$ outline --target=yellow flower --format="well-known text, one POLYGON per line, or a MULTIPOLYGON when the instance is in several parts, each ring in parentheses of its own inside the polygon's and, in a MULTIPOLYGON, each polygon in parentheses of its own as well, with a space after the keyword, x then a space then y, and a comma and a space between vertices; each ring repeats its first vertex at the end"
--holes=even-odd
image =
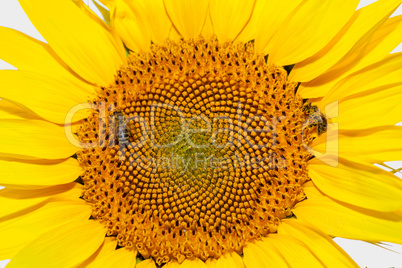
POLYGON ((392 174, 379 169, 372 164, 400 159, 402 145, 400 121, 402 92, 401 53, 388 55, 401 42, 402 16, 389 18, 402 1, 382 0, 356 11, 358 0, 309 1, 241 0, 103 0, 108 9, 98 5, 108 25, 79 0, 19 0, 34 25, 48 42, 43 43, 12 29, 0 27, 0 57, 19 70, 0 70, 0 185, 7 187, 0 191, 0 259, 11 259, 8 267, 132 267, 156 267, 164 264, 169 267, 356 267, 356 263, 331 239, 335 236, 377 243, 384 241, 402 244, 402 182, 392 174))

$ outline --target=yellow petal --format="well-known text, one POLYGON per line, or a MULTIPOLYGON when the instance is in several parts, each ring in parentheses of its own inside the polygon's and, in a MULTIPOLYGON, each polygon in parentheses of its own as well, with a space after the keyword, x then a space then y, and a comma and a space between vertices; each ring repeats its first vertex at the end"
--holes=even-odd
POLYGON ((114 4, 115 2, 115 0, 99 0, 100 4, 101 3, 110 9, 114 4))
POLYGON ((78 148, 72 145, 65 137, 64 128, 47 122, 34 120, 2 119, 4 120, 0 120, 0 152, 2 153, 20 155, 26 155, 40 158, 51 159, 62 159, 74 155, 78 148))
POLYGON ((206 21, 209 1, 207 0, 190 1, 184 0, 164 0, 166 11, 173 25, 180 34, 185 38, 197 38, 200 34, 206 21))
POLYGON ((93 262, 98 260, 104 256, 116 250, 117 245, 117 241, 115 237, 111 236, 113 237, 105 237, 105 238, 102 244, 94 254, 83 262, 76 268, 85 268, 93 262))
POLYGON ((278 231, 279 234, 289 235, 303 242, 314 254, 321 262, 325 267, 358 267, 358 266, 343 249, 338 246, 329 236, 317 230, 314 230, 314 227, 303 221, 298 219, 286 219, 282 221, 278 231))
POLYGON ((402 208, 402 182, 395 176, 390 173, 372 165, 365 165, 339 158, 339 163, 337 167, 332 167, 315 158, 309 162, 309 175, 313 182, 322 192, 335 199, 353 205, 375 210, 384 211, 393 211, 402 208))
POLYGON ((355 45, 358 43, 363 43, 370 39, 374 32, 385 23, 385 22, 401 3, 400 0, 380 0, 359 10, 358 10, 347 25, 348 28, 345 29, 324 48, 318 53, 302 62, 298 63, 292 70, 290 74, 290 79, 293 81, 304 82, 310 81, 317 77, 329 69, 339 61, 347 54, 351 55, 357 51, 360 47, 355 45))
MULTIPOLYGON (((117 48, 119 53, 123 60, 124 61, 126 55, 124 53, 125 51, 120 49, 121 47, 121 40, 117 33, 112 29, 108 26, 109 24, 106 20, 110 20, 110 10, 106 9, 99 5, 95 4, 98 8, 102 14, 109 18, 104 19, 103 21, 89 6, 89 2, 87 5, 85 1, 81 0, 73 0, 73 1, 89 18, 99 26, 112 35, 112 37, 113 45, 117 48)), ((95 0, 91 1, 95 2, 95 0)))
POLYGON ((333 1, 305 1, 290 14, 271 40, 272 47, 267 51, 269 54, 269 62, 278 65, 288 65, 297 63, 313 55, 322 49, 341 29, 352 16, 359 2, 358 0, 349 1, 339 0, 333 1))
MULTIPOLYGON (((100 11, 102 15, 106 16, 106 20, 102 20, 89 6, 89 2, 87 5, 85 1, 81 0, 73 0, 73 1, 88 17, 102 28, 103 28, 113 36, 112 40, 114 43, 115 47, 120 47, 121 45, 121 41, 117 33, 108 26, 109 22, 105 21, 110 19, 110 11, 97 4, 95 4, 98 8, 100 11)), ((126 58, 125 57, 122 53, 121 56, 122 58, 126 58)), ((125 52, 120 50, 117 52, 125 52)), ((95 0, 91 1, 95 2, 95 0)))
POLYGON ((144 51, 149 49, 151 42, 151 36, 149 27, 149 23, 146 12, 145 6, 142 1, 135 1, 115 0, 115 7, 112 11, 111 27, 115 29, 124 42, 124 43, 130 50, 137 51, 144 51))
POLYGON ((397 16, 388 19, 373 35, 366 43, 359 44, 359 49, 355 53, 351 54, 344 58, 332 67, 326 72, 313 80, 309 82, 301 84, 297 92, 305 98, 312 98, 321 97, 327 94, 336 83, 349 75, 377 62, 382 60, 393 50, 398 46, 401 40, 399 38, 402 34, 402 16, 397 16))
MULTIPOLYGON (((91 211, 90 206, 86 205, 84 201, 77 199, 77 201, 67 200, 69 201, 51 202, 33 211, 28 211, 18 217, 15 217, 0 223, 0 234, 2 238, 2 243, 0 243, 0 259, 11 258, 21 253, 27 245, 47 232, 57 231, 62 228, 65 224, 80 222, 86 222, 90 215, 91 211)), ((63 236, 68 236, 68 234, 64 234, 63 236)))
POLYGON ((361 48, 365 50, 365 55, 361 59, 356 65, 355 69, 360 69, 381 60, 396 48, 400 43, 400 37, 402 34, 402 15, 399 16, 391 17, 376 31, 368 42, 367 47, 361 48))
POLYGON ((298 219, 308 222, 323 232, 331 236, 338 237, 361 240, 375 243, 381 241, 385 241, 402 244, 402 222, 400 216, 393 212, 388 212, 382 213, 370 210, 362 209, 337 202, 325 196, 314 187, 303 187, 308 199, 301 202, 292 210, 298 219))
MULTIPOLYGON (((75 75, 69 71, 67 66, 53 51, 48 44, 42 42, 11 28, 0 27, 0 35, 8 42, 1 42, 0 47, 0 58, 16 67, 17 69, 38 73, 46 73, 51 74, 50 76, 67 78, 70 79, 79 79, 72 77, 75 75)), ((81 83, 85 83, 82 80, 81 83)))
POLYGON ((39 0, 34 2, 26 0, 21 0, 20 3, 24 10, 27 14, 31 21, 53 49, 68 66, 87 81, 103 85, 107 85, 113 81, 116 70, 124 63, 125 55, 124 47, 107 28, 100 25, 73 3, 73 1, 67 0, 52 1, 48 0, 39 0))
POLYGON ((387 85, 375 88, 370 92, 357 94, 339 103, 339 115, 336 120, 340 123, 343 129, 362 129, 393 125, 401 121, 402 108, 400 102, 402 91, 402 82, 399 83, 387 85))
POLYGON ((396 84, 402 82, 402 72, 399 67, 402 65, 402 53, 396 53, 388 56, 384 59, 361 70, 350 75, 336 84, 324 97, 320 105, 322 106, 337 100, 350 99, 354 94, 361 93, 363 95, 367 95, 380 91, 375 89, 381 89, 383 86, 396 84))
POLYGON ((28 264, 34 267, 74 267, 78 265, 99 248, 105 237, 105 231, 103 226, 98 222, 90 220, 84 221, 73 221, 43 234, 34 241, 28 245, 15 256, 8 265, 11 267, 23 267, 28 264))
POLYGON ((132 268, 136 266, 136 260, 137 252, 135 251, 131 251, 127 250, 124 248, 119 248, 121 249, 111 251, 107 254, 102 256, 98 259, 88 265, 88 268, 98 268, 96 267, 102 268, 107 267, 132 268))
POLYGON ((23 267, 28 264, 33 267, 74 267, 81 263, 98 249, 105 237, 105 230, 103 226, 96 221, 90 220, 86 220, 82 221, 73 221, 43 234, 19 252, 11 261, 8 265, 11 267, 23 267))
POLYGON ((242 259, 238 254, 234 252, 229 252, 231 253, 227 253, 219 258, 220 259, 208 259, 206 263, 207 267, 210 268, 244 268, 245 266, 242 259))
POLYGON ((181 265, 177 262, 175 261, 171 261, 166 264, 166 268, 179 268, 180 266, 181 265))
POLYGON ((151 38, 154 43, 162 44, 168 37, 170 31, 172 27, 172 23, 166 13, 164 5, 163 0, 144 0, 143 2, 145 6, 147 14, 147 20, 150 20, 149 26, 151 30, 151 38))
POLYGON ((398 100, 401 93, 402 83, 401 77, 402 73, 399 67, 402 62, 402 53, 388 55, 384 60, 380 61, 348 76, 337 83, 325 97, 318 102, 320 110, 332 112, 330 108, 340 114, 334 120, 338 121, 343 129, 361 129, 387 125, 393 125, 401 121, 400 112, 402 108, 398 100))
POLYGON ((136 268, 156 268, 156 264, 155 263, 152 259, 147 259, 143 261, 142 261, 136 265, 136 268))
POLYGON ((268 245, 260 241, 256 242, 250 243, 243 249, 243 260, 246 268, 271 268, 269 267, 276 268, 284 268, 289 267, 285 259, 277 249, 278 248, 266 246, 268 245))
POLYGON ((61 78, 54 78, 49 74, 39 74, 26 71, 0 70, 0 79, 2 82, 2 88, 0 93, 0 97, 8 100, 15 101, 30 109, 42 117, 49 120, 60 124, 64 123, 66 115, 73 107, 82 103, 86 103, 90 96, 88 92, 94 87, 87 85, 83 88, 81 83, 77 84, 72 80, 68 80, 61 78))
POLYGON ((68 183, 77 179, 84 171, 80 166, 77 160, 69 157, 67 160, 57 161, 49 161, 46 163, 37 163, 6 161, 0 160, 0 185, 5 186, 9 186, 13 188, 34 188, 68 183))
MULTIPOLYGON (((182 36, 180 34, 173 25, 172 26, 169 33, 168 39, 173 40, 178 40, 182 39, 182 36)), ((212 29, 212 25, 211 24, 211 29, 208 30, 211 30, 212 29)), ((204 26, 203 31, 205 28, 204 26)), ((207 25, 207 22, 206 23, 207 25)))
POLYGON ((192 259, 190 260, 186 259, 183 263, 179 264, 178 262, 174 261, 170 261, 166 266, 166 268, 174 268, 178 267, 183 268, 207 268, 207 266, 204 262, 199 259, 192 259))
MULTIPOLYGON (((268 255, 262 255, 255 253, 253 257, 259 258, 263 266, 254 266, 257 267, 323 267, 319 260, 315 257, 313 253, 304 243, 289 235, 277 234, 271 234, 267 237, 262 239, 262 241, 255 242, 256 246, 260 248, 262 252, 268 253, 268 255), (271 259, 267 259, 266 256, 273 256, 276 255, 280 255, 274 257, 271 259)), ((250 252, 250 250, 244 252, 244 261, 247 267, 251 267, 248 260, 246 260, 246 254, 250 252)))
POLYGON ((250 19, 256 2, 255 0, 210 0, 210 14, 213 27, 214 31, 219 41, 224 42, 229 41, 233 41, 240 33, 244 28, 250 19))
POLYGON ((40 119, 42 118, 30 110, 23 106, 14 102, 3 99, 0 99, 0 119, 40 119))
POLYGON ((92 0, 92 1, 102 15, 103 18, 108 25, 110 25, 110 11, 102 6, 103 5, 98 4, 95 0, 92 0))
POLYGON ((328 132, 314 140, 311 146, 312 149, 319 152, 316 156, 319 160, 322 157, 333 158, 340 157, 352 160, 357 162, 372 163, 370 164, 381 162, 398 160, 402 160, 400 153, 402 149, 402 143, 401 139, 402 131, 402 126, 385 126, 362 130, 358 129, 354 130, 338 130, 331 125, 328 126, 328 132), (319 153, 324 153, 323 156, 319 153))
POLYGON ((214 36, 214 31, 210 14, 210 11, 207 15, 207 17, 203 28, 201 34, 204 37, 208 38, 214 36))
POLYGON ((62 199, 74 200, 78 199, 81 195, 83 190, 82 185, 75 183, 69 183, 71 184, 53 186, 39 189, 29 189, 25 190, 10 188, 8 187, 0 191, 0 203, 2 208, 0 211, 0 221, 3 221, 9 218, 17 216, 21 214, 27 213, 36 209, 38 204, 44 204, 48 202, 57 200, 62 199))
MULTIPOLYGON (((16 66, 21 72, 2 72, 0 78, 4 86, 0 94, 4 98, 15 98, 14 101, 24 105, 31 105, 34 100, 38 100, 38 96, 46 99, 54 104, 54 102, 61 101, 57 105, 53 105, 53 110, 44 117, 49 120, 57 121, 57 123, 64 123, 64 115, 60 111, 65 103, 75 105, 81 102, 85 102, 89 96, 94 93, 94 87, 81 79, 69 69, 67 65, 56 55, 49 45, 28 36, 22 33, 12 29, 0 27, 0 34, 9 41, 0 43, 0 57, 16 66), (43 88, 38 86, 31 91, 25 90, 31 85, 26 81, 21 81, 28 77, 29 80, 36 79, 40 80, 34 84, 38 84, 41 79, 45 80, 43 88), (53 81, 58 81, 63 84, 49 93, 49 88, 45 86, 53 81), (56 92, 63 96, 57 98, 56 92), (50 101, 48 97, 52 95, 53 95, 50 101), (59 105, 59 109, 55 110, 56 109, 59 105), (67 92, 72 94, 65 94, 67 92), (61 97, 65 100, 64 102, 61 97)), ((24 118, 38 118, 28 113, 24 113, 24 118)), ((43 105, 43 99, 40 99, 40 104, 37 102, 33 104, 33 108, 39 105, 43 105)), ((42 107, 39 107, 40 110, 47 110, 42 107)), ((10 111, 15 114, 18 111, 10 111)), ((4 104, 0 104, 1 109, 4 104)))
POLYGON ((258 52, 265 53, 266 55, 267 46, 272 38, 276 33, 278 29, 284 22, 287 17, 301 2, 301 0, 273 1, 267 0, 257 0, 255 6, 252 16, 249 22, 241 33, 238 38, 239 41, 247 42, 251 40, 255 40, 255 50, 258 52))

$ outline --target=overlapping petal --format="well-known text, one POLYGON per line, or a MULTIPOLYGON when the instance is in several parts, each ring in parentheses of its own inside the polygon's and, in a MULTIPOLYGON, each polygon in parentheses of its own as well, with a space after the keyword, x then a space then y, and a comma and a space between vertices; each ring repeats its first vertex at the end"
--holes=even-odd
MULTIPOLYGON (((95 91, 93 85, 85 84, 78 80, 69 80, 57 77, 57 74, 53 77, 49 74, 39 74, 34 72, 10 70, 0 70, 0 78, 2 82, 2 88, 0 91, 0 97, 6 100, 16 102, 28 108, 43 118, 60 124, 64 124, 66 117, 70 110, 76 106, 87 102, 95 91)), ((85 114, 81 114, 76 120, 82 119, 85 114)))
POLYGON ((121 41, 115 38, 108 28, 104 27, 94 20, 84 12, 70 0, 50 1, 52 0, 39 0, 34 3, 32 1, 20 0, 19 2, 32 22, 58 56, 74 71, 87 81, 107 86, 114 78, 115 71, 125 62, 125 53, 121 41))
POLYGON ((7 161, 0 160, 0 185, 15 188, 38 188, 72 182, 78 178, 78 177, 83 171, 76 159, 70 158, 56 161, 43 161, 29 162, 7 161))
POLYGON ((307 222, 316 228, 331 236, 338 237, 361 240, 374 243, 384 241, 402 244, 402 226, 401 211, 389 212, 378 212, 371 210, 364 209, 338 202, 337 202, 321 193, 313 184, 308 184, 303 188, 307 195, 307 199, 296 206, 293 210, 297 218, 307 222))
MULTIPOLYGON (((321 50, 326 44, 330 42, 348 21, 354 13, 359 1, 354 0, 352 1, 335 0, 333 1, 304 1, 289 14, 285 21, 277 31, 265 50, 269 55, 268 62, 278 65, 290 65, 304 60, 312 56, 321 50)), ((303 80, 294 80, 298 82, 303 80)))
POLYGON ((214 32, 218 39, 223 42, 232 41, 239 35, 246 26, 249 21, 254 10, 256 4, 255 0, 236 1, 228 0, 210 0, 209 9, 210 14, 214 32))
POLYGON ((57 228, 46 232, 41 235, 15 255, 7 266, 12 267, 20 267, 28 263, 33 266, 49 267, 60 267, 64 266, 73 267, 78 265, 95 252, 101 245, 104 239, 104 227, 99 223, 95 221, 85 220, 75 220, 60 226, 57 228))
POLYGON ((64 159, 73 155, 74 155, 77 149, 66 137, 64 128, 44 121, 34 120, 12 119, 2 119, 0 122, 0 153, 14 155, 25 155, 38 158, 51 159, 64 159))
POLYGON ((332 239, 331 237, 324 233, 315 229, 314 227, 303 221, 299 219, 290 219, 282 221, 278 231, 279 234, 286 234, 291 236, 303 242, 312 252, 320 261, 325 267, 358 267, 357 265, 346 252, 341 249, 332 239))
POLYGON ((392 51, 399 45, 401 41, 400 37, 402 34, 402 16, 397 16, 388 19, 379 29, 375 31, 368 41, 355 44, 359 47, 355 53, 351 53, 348 57, 345 57, 324 73, 313 79, 312 81, 300 84, 298 91, 304 98, 315 98, 325 96, 335 85, 337 83, 348 76, 384 59, 392 51))
MULTIPOLYGON (((49 241, 52 239, 56 240, 71 235, 62 228, 67 224, 71 224, 75 225, 87 222, 90 215, 90 207, 81 200, 68 200, 57 202, 50 202, 32 211, 24 211, 20 214, 15 214, 1 221, 0 226, 0 234, 2 238, 2 242, 0 245, 0 258, 5 259, 12 258, 17 268, 19 262, 25 263, 30 263, 33 259, 28 260, 23 256, 31 253, 35 248, 39 250, 35 245, 29 248, 29 244, 33 243, 42 236, 49 241), (50 235, 59 233, 58 236, 45 235, 48 231, 50 235), (22 258, 17 257, 18 255, 22 258)), ((49 244, 46 245, 39 242, 37 247, 47 248, 49 244)), ((46 250, 41 253, 45 258, 49 257, 46 250)))
POLYGON ((355 12, 350 20, 347 24, 320 52, 300 63, 296 64, 290 75, 290 79, 294 81, 305 82, 310 81, 328 70, 343 58, 354 54, 359 48, 359 46, 355 44, 363 43, 370 39, 375 31, 377 31, 388 19, 401 3, 400 0, 380 0, 355 12))
POLYGON ((197 38, 200 34, 206 21, 209 4, 208 0, 191 1, 183 0, 164 0, 165 9, 176 30, 180 33, 182 37, 187 38, 197 38))
POLYGON ((111 12, 112 16, 111 25, 121 37, 125 44, 130 50, 137 51, 143 51, 148 49, 151 43, 151 37, 150 28, 144 1, 134 1, 116 0, 115 4, 111 12))

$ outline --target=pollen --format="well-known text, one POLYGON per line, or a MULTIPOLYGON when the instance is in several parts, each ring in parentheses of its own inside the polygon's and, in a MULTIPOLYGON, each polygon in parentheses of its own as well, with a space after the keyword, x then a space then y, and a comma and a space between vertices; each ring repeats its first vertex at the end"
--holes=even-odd
MULTIPOLYGON (((242 253, 243 248, 249 243, 276 232, 281 219, 292 216, 292 207, 305 198, 301 185, 309 180, 307 162, 312 156, 305 147, 324 127, 315 121, 311 125, 311 105, 307 106, 296 92, 297 84, 288 81, 287 73, 284 68, 267 64, 264 57, 254 52, 253 43, 239 44, 220 43, 214 39, 201 39, 185 41, 169 41, 162 45, 153 45, 148 52, 130 54, 126 65, 118 71, 113 84, 106 87, 100 87, 96 97, 92 102, 95 110, 78 129, 77 134, 84 148, 77 153, 77 158, 86 171, 81 177, 85 187, 83 198, 92 204, 92 217, 105 225, 108 236, 116 236, 119 246, 138 251, 145 258, 153 258, 159 265, 174 260, 180 263, 187 259, 199 258, 203 260, 217 258, 228 252, 242 253)), ((314 118, 321 118, 319 112, 314 118)))

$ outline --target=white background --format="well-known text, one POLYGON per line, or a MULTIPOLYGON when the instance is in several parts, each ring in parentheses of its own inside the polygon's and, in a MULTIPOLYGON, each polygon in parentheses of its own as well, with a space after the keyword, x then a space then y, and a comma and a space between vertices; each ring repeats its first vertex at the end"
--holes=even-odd
MULTIPOLYGON (((389 249, 388 250, 371 244, 359 241, 338 238, 334 238, 335 242, 339 244, 361 267, 402 267, 402 246, 388 243, 383 246, 389 249)), ((17 0, 0 0, 0 26, 4 26, 16 29, 40 40, 45 41, 26 16, 19 4, 17 0)), ((0 69, 15 69, 14 67, 0 60, 0 69)), ((362 0, 359 5, 358 9, 375 1, 376 0, 362 0)), ((0 268, 6 267, 5 266, 9 261, 5 260, 0 262, 0 268)), ((394 15, 398 15, 402 14, 402 6, 395 13, 394 15)), ((402 51, 402 46, 400 46, 392 52, 397 52, 402 51)), ((0 42, 7 42, 7 40, 0 39, 0 42)), ((85 2, 90 2, 90 0, 85 0, 85 2)))

